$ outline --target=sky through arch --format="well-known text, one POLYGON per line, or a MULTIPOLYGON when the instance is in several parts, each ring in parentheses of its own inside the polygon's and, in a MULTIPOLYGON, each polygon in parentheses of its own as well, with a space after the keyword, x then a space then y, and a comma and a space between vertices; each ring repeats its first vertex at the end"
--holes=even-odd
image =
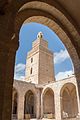
POLYGON ((35 23, 26 23, 28 24, 23 24, 20 31, 19 38, 20 43, 19 48, 17 52, 16 57, 15 68, 14 79, 18 79, 20 80, 24 79, 25 73, 25 66, 26 62, 27 52, 31 50, 32 46, 32 42, 35 40, 36 40, 38 32, 43 32, 44 39, 48 41, 48 47, 54 54, 54 64, 55 76, 57 80, 65 78, 73 74, 73 65, 69 55, 65 47, 57 35, 49 28, 48 27, 41 24, 35 23))

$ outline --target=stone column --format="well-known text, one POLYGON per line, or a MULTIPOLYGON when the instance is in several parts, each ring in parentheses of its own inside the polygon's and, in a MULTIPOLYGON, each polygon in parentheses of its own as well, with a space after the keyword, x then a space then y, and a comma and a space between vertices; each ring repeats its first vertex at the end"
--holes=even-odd
POLYGON ((18 120, 23 120, 24 118, 24 99, 25 99, 23 94, 19 93, 18 98, 18 105, 17 114, 18 120))
POLYGON ((12 110, 12 95, 13 81, 14 71, 14 67, 15 59, 16 49, 13 48, 15 47, 10 47, 10 49, 8 45, 8 47, 4 46, 3 47, 1 43, 0 46, 0 120, 11 120, 12 110))
POLYGON ((43 118, 43 94, 41 94, 41 118, 43 118))
POLYGON ((41 100, 40 95, 40 90, 38 88, 37 92, 37 96, 35 97, 37 97, 36 102, 36 118, 39 119, 40 117, 40 102, 41 102, 40 98, 41 100))
POLYGON ((57 89, 54 94, 55 99, 54 97, 55 103, 55 119, 57 120, 61 120, 61 104, 60 91, 59 93, 57 89))

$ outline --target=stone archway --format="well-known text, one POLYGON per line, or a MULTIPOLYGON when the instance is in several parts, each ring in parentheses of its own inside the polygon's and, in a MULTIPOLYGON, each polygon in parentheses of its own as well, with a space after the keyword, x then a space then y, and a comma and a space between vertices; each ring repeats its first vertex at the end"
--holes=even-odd
MULTIPOLYGON (((26 23, 33 22, 37 22, 45 25, 52 29, 60 38, 62 42, 63 42, 67 49, 71 57, 74 67, 76 75, 77 77, 77 73, 79 76, 80 66, 80 62, 78 54, 75 48, 74 40, 78 41, 79 39, 79 35, 74 26, 61 11, 58 10, 54 7, 42 2, 39 5, 38 3, 40 2, 31 2, 29 3, 28 3, 22 6, 21 7, 18 12, 16 17, 15 24, 16 28, 15 26, 15 35, 17 38, 18 40, 19 36, 18 37, 19 33, 21 27, 24 22, 26 23), (36 3, 36 7, 35 5, 36 3), (50 10, 52 11, 49 11, 50 10)), ((77 78, 78 80, 78 77, 77 78)))
POLYGON ((77 101, 78 103, 77 99, 76 86, 74 84, 70 83, 66 83, 62 88, 61 91, 61 110, 62 118, 76 118, 76 117, 78 114, 78 105, 77 101))
POLYGON ((55 108, 54 97, 54 93, 52 89, 50 88, 46 88, 46 89, 43 94, 43 117, 46 118, 55 118, 55 108))
POLYGON ((25 95, 24 108, 24 117, 28 119, 29 118, 35 118, 36 117, 35 110, 35 97, 32 91, 31 90, 27 91, 27 93, 25 95))
MULTIPOLYGON (((19 0, 21 1, 15 0, 9 0, 7 1, 1 1, 0 6, 0 35, 1 39, 0 44, 1 51, 0 52, 0 72, 1 70, 0 76, 1 74, 0 78, 1 82, 0 82, 1 87, 0 94, 0 108, 1 106, 0 115, 0 119, 3 120, 10 120, 11 118, 11 104, 12 88, 13 80, 13 76, 14 70, 13 72, 15 58, 15 54, 18 47, 18 41, 16 33, 14 30, 14 24, 15 16, 20 8, 26 3, 30 2, 30 0, 19 0), (6 102, 8 103, 6 106, 6 102), (4 75, 5 72, 5 77, 4 75), (7 97, 6 95, 7 92, 7 97), (5 61, 6 59, 6 63, 5 61)), ((55 6, 55 8, 61 12, 71 23, 78 32, 79 28, 79 23, 78 26, 76 20, 75 22, 76 17, 72 15, 71 14, 70 9, 66 9, 66 6, 64 9, 64 2, 62 1, 63 4, 60 4, 60 1, 50 0, 49 1, 43 0, 37 0, 45 3, 46 3, 53 7, 55 6)), ((72 28, 71 30, 73 31, 72 32, 67 30, 66 34, 69 34, 69 35, 69 39, 70 38, 72 38, 72 41, 70 40, 72 43, 73 40, 73 44, 74 48, 78 55, 78 56, 80 60, 80 36, 77 40, 73 35, 72 35, 69 33, 74 33, 72 28), (73 36, 74 37, 70 37, 71 36, 73 36)), ((80 74, 80 65, 79 63, 75 63, 76 67, 76 69, 77 75, 76 73, 78 84, 78 88, 80 88, 79 82, 80 74)), ((70 5, 72 4, 68 4, 72 1, 68 1, 66 5, 68 6, 69 5, 72 10, 73 12, 73 10, 70 5)), ((67 29, 66 28, 64 23, 62 19, 63 25, 63 30, 67 29)), ((68 24, 66 22, 66 26, 67 24, 69 29, 70 28, 72 27, 68 24)), ((58 17, 56 17, 55 21, 58 23, 58 17)), ((72 2, 72 3, 74 7, 76 2, 72 2)), ((77 59, 75 55, 73 55, 76 59, 77 59)), ((77 33, 75 36, 78 37, 77 33)), ((35 1, 33 0, 32 0, 33 2, 35 1)), ((38 10, 37 13, 39 13, 38 10)), ((48 11, 47 15, 49 13, 48 11)), ((52 12, 53 13, 54 9, 52 12)), ((75 8, 77 8, 76 6, 75 8)), ((80 93, 80 91, 78 92, 80 93)), ((80 94, 78 95, 80 96, 80 94)), ((77 18, 78 20, 78 17, 77 18)), ((65 22, 65 19, 64 20, 65 22)))
POLYGON ((17 104, 18 100, 18 94, 15 88, 13 88, 13 92, 12 101, 12 117, 13 119, 17 119, 17 108, 18 102, 17 104))
POLYGON ((60 38, 63 43, 67 49, 71 57, 74 67, 76 73, 80 72, 79 71, 80 65, 80 63, 77 52, 76 53, 75 47, 73 41, 74 41, 73 39, 79 40, 77 39, 79 39, 79 35, 75 28, 74 27, 66 17, 58 10, 56 8, 49 5, 45 3, 41 2, 34 1, 36 2, 29 2, 24 5, 20 8, 16 17, 15 24, 16 25, 15 29, 15 33, 17 34, 15 34, 18 38, 18 36, 21 26, 24 22, 25 20, 25 23, 32 22, 37 22, 43 24, 47 26, 54 31, 55 31, 55 32, 60 38), (35 5, 36 3, 36 7, 35 5), (32 9, 31 7, 32 5, 32 9), (53 11, 55 12, 52 12, 53 11), (77 57, 74 57, 75 56, 77 57))

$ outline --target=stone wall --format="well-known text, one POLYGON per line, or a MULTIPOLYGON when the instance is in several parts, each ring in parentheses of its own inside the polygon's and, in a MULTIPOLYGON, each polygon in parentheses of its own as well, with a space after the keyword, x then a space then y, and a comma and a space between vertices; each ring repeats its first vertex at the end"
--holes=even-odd
POLYGON ((49 114, 53 113, 56 120, 61 120, 62 116, 62 98, 61 94, 63 93, 63 90, 69 87, 69 91, 70 90, 72 91, 75 87, 76 93, 76 98, 77 96, 76 101, 77 99, 76 103, 77 101, 76 107, 77 105, 78 112, 75 117, 76 117, 79 112, 79 103, 77 83, 75 76, 71 77, 70 77, 64 80, 57 81, 50 83, 41 85, 37 85, 30 83, 28 83, 24 81, 14 81, 14 87, 17 91, 18 95, 18 106, 17 106, 18 108, 17 115, 18 113, 17 117, 23 119, 24 117, 24 101, 25 95, 30 89, 33 93, 35 98, 35 108, 36 118, 40 118, 41 117, 43 118, 45 113, 49 114), (46 94, 48 90, 49 94, 46 94))

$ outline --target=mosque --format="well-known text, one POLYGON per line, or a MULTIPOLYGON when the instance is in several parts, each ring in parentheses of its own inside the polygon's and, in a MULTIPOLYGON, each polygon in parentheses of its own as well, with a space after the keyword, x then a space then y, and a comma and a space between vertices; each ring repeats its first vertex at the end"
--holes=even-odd
POLYGON ((63 119, 75 120, 80 119, 80 114, 79 99, 77 83, 75 75, 72 76, 62 80, 57 81, 55 80, 54 69, 54 65, 53 60, 54 56, 53 52, 48 49, 48 43, 47 41, 43 39, 43 33, 41 32, 39 32, 37 36, 37 38, 32 44, 32 50, 29 51, 27 56, 26 69, 25 79, 24 81, 20 81, 16 80, 15 79, 13 87, 12 106, 12 119, 16 119, 20 120, 27 119, 25 120, 34 119, 43 119, 48 120, 46 119, 57 120, 65 120, 63 119))

